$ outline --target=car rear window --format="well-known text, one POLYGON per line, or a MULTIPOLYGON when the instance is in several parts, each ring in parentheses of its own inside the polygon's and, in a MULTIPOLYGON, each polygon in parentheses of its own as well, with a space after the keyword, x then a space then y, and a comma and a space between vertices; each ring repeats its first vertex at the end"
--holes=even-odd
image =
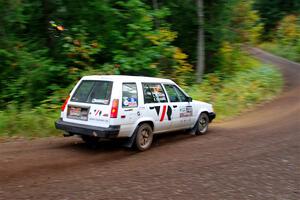
POLYGON ((85 80, 83 81, 82 81, 77 89, 71 99, 72 102, 77 102, 88 103, 101 104, 108 105, 110 101, 111 94, 112 88, 112 82, 110 81, 101 81, 85 80))

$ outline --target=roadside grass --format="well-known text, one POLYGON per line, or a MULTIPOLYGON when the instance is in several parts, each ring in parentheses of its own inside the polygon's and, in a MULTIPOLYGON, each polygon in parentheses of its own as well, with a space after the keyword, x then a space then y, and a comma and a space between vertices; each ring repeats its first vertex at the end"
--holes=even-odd
POLYGON ((296 62, 300 62, 300 43, 299 45, 289 46, 285 45, 281 45, 274 43, 270 42, 266 42, 261 44, 260 43, 259 47, 264 50, 274 54, 285 58, 296 62))
MULTIPOLYGON (((283 81, 281 73, 275 68, 269 65, 265 65, 256 60, 249 57, 244 57, 240 59, 245 63, 245 67, 237 72, 233 73, 229 76, 225 76, 221 73, 215 72, 217 73, 207 74, 201 84, 186 87, 185 89, 193 98, 193 99, 212 103, 217 114, 217 121, 219 121, 233 117, 250 108, 252 108, 259 103, 270 100, 276 96, 282 90, 283 81)), ((54 123, 59 117, 60 111, 57 105, 49 106, 46 103, 40 107, 29 109, 28 106, 18 105, 12 103, 8 105, 6 110, 0 111, 0 137, 23 137, 27 138, 44 137, 61 135, 61 132, 55 129, 54 123)))
POLYGON ((218 81, 214 84, 212 79, 218 80, 220 77, 213 74, 208 75, 200 85, 193 85, 187 92, 194 98, 192 99, 208 102, 212 104, 217 115, 216 121, 221 121, 227 118, 231 118, 248 109, 253 108, 257 104, 270 100, 280 93, 283 85, 283 79, 281 73, 275 68, 269 65, 261 64, 253 68, 238 72, 226 80, 218 81))
POLYGON ((24 137, 28 138, 43 137, 59 135, 59 131, 56 130, 54 126, 54 121, 58 119, 60 112, 58 111, 51 111, 41 107, 33 109, 24 108, 19 109, 16 105, 10 104, 6 110, 0 112, 0 136, 5 137, 24 137))

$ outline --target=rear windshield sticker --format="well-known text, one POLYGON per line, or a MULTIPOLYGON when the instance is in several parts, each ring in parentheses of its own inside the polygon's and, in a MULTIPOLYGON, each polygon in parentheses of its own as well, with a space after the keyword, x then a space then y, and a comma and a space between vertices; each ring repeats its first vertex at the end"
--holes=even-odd
POLYGON ((96 98, 92 99, 92 103, 99 103, 104 104, 108 104, 109 100, 99 99, 94 99, 96 98))

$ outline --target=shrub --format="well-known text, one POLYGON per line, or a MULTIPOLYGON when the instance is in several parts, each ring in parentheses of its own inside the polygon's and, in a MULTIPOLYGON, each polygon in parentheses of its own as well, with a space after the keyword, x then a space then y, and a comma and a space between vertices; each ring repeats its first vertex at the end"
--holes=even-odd
POLYGON ((39 107, 40 108, 31 109, 27 107, 20 109, 14 104, 10 104, 6 110, 0 112, 0 136, 8 137, 12 136, 33 137, 41 137, 57 135, 60 133, 54 128, 54 122, 59 116, 59 112, 52 111, 39 107))
POLYGON ((211 74, 205 77, 204 81, 199 85, 195 85, 188 91, 194 99, 209 102, 213 104, 219 120, 228 117, 234 116, 238 114, 242 111, 260 102, 269 100, 273 98, 280 90, 282 86, 283 81, 280 72, 276 69, 270 66, 262 65, 257 67, 243 71, 238 72, 230 78, 227 79, 221 82, 220 79, 220 75, 216 74, 211 74))

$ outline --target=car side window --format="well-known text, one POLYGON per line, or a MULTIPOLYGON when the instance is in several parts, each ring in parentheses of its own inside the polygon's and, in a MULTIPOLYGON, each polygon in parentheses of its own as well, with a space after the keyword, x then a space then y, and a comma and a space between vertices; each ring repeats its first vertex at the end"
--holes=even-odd
POLYGON ((164 85, 165 88, 169 98, 170 102, 180 102, 180 100, 179 96, 176 91, 175 87, 172 85, 164 85))
POLYGON ((188 102, 188 97, 175 85, 173 86, 175 89, 176 90, 181 102, 188 102))
POLYGON ((166 94, 165 94, 161 85, 162 84, 156 83, 143 83, 142 86, 143 86, 144 100, 145 103, 160 103, 167 102, 166 94))
POLYGON ((188 100, 187 96, 175 85, 173 85, 165 84, 164 86, 166 90, 170 100, 170 102, 187 102, 188 100))
POLYGON ((138 98, 137 87, 136 83, 123 83, 122 90, 122 107, 128 108, 137 107, 138 105, 138 98))

